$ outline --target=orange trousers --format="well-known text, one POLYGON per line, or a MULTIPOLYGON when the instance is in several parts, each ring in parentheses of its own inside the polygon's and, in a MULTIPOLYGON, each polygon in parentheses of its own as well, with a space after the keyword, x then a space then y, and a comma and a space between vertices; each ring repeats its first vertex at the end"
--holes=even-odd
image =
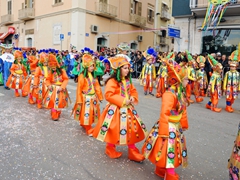
POLYGON ((166 90, 164 80, 164 78, 159 78, 157 89, 157 95, 155 95, 161 97, 162 95, 166 90))
POLYGON ((214 93, 211 93, 211 101, 214 106, 217 106, 219 100, 218 95, 218 94, 217 90, 214 90, 214 93))
POLYGON ((233 93, 233 88, 231 85, 229 97, 227 99, 226 97, 227 105, 231 106, 234 102, 235 98, 234 100, 233 93))
MULTIPOLYGON (((146 83, 144 87, 144 91, 147 92, 149 88, 149 92, 152 92, 153 91, 153 82, 152 82, 152 87, 150 87, 150 75, 147 75, 147 77, 146 77, 146 83)), ((153 81, 153 80, 152 81, 153 81)))

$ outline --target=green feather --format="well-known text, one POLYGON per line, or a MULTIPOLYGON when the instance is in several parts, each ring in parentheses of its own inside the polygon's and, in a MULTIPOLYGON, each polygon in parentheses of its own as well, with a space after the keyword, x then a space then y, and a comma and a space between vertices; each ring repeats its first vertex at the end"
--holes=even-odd
POLYGON ((120 82, 121 82, 120 73, 120 68, 118 66, 117 71, 117 81, 120 82))

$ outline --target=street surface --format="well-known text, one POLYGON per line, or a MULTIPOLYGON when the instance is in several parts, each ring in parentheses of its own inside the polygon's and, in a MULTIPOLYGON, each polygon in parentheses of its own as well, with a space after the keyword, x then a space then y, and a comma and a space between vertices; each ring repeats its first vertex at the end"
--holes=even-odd
MULTIPOLYGON (((105 144, 91 137, 88 137, 77 121, 70 117, 72 106, 74 105, 76 93, 76 84, 70 79, 68 87, 72 103, 67 109, 63 110, 59 121, 52 121, 50 118, 50 110, 42 109, 37 109, 35 105, 28 105, 27 98, 15 98, 13 89, 8 91, 0 86, 0 180, 103 180, 111 180, 115 179, 120 180, 142 180, 149 179, 153 180, 162 179, 154 174, 154 166, 147 160, 140 164, 127 160, 127 146, 116 147, 123 152, 123 156, 118 159, 110 159, 105 154, 105 144)), ((194 103, 188 109, 189 130, 185 132, 188 150, 189 165, 185 170, 180 166, 177 170, 182 180, 228 180, 227 164, 237 132, 240 115, 240 100, 236 100, 233 106, 235 113, 228 113, 224 110, 220 113, 216 113, 204 108, 209 98, 205 98, 204 102, 198 104, 194 103)), ((143 89, 137 80, 133 80, 139 93, 139 104, 136 109, 149 130, 159 117, 160 111, 161 100, 151 96, 143 96, 143 89)), ((219 107, 225 108, 225 98, 221 98, 219 107)), ((106 101, 101 104, 101 111, 104 107, 106 101)), ((136 144, 141 149, 143 142, 136 144)))

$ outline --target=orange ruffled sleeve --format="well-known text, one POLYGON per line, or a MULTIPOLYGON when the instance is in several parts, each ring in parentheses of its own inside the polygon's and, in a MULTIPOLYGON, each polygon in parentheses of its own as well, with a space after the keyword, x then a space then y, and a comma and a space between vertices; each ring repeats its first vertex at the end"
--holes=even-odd
POLYGON ((62 89, 66 89, 68 82, 68 77, 66 72, 63 68, 62 70, 62 77, 63 81, 61 87, 62 89))
POLYGON ((39 76, 41 76, 41 72, 42 74, 41 69, 40 67, 37 67, 34 75, 34 86, 38 86, 39 80, 39 76))
POLYGON ((130 86, 130 97, 134 97, 134 105, 138 104, 138 93, 134 85, 132 83, 130 86))
POLYGON ((78 77, 77 91, 76 94, 77 92, 76 97, 76 101, 78 104, 83 103, 83 96, 82 92, 84 83, 84 79, 83 74, 80 74, 78 77))
POLYGON ((185 108, 183 112, 182 117, 180 121, 181 125, 184 130, 187 130, 188 128, 188 120, 187 113, 187 109, 185 108))
POLYGON ((120 94, 120 87, 117 81, 113 79, 112 79, 108 80, 108 81, 106 85, 105 92, 105 97, 106 101, 107 101, 111 104, 113 104, 119 107, 123 107, 122 106, 124 103, 124 96, 123 98, 120 94))
POLYGON ((102 101, 103 100, 103 96, 102 92, 101 87, 99 84, 98 80, 96 79, 94 84, 95 90, 95 92, 99 100, 102 101))
POLYGON ((162 97, 162 104, 160 112, 161 112, 159 122, 159 133, 158 133, 160 137, 169 137, 169 126, 168 122, 170 114, 170 111, 173 109, 176 97, 172 92, 165 92, 162 97))

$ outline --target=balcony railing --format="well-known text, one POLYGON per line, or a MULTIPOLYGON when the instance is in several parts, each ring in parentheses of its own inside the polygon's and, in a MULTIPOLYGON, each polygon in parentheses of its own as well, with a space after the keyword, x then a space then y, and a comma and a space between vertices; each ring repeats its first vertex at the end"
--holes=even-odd
MULTIPOLYGON (((209 0, 190 0, 190 7, 191 9, 198 8, 207 8, 208 6, 208 4, 209 0)), ((240 5, 240 0, 231 0, 231 6, 238 5, 240 5)))
POLYGON ((170 13, 166 10, 162 10, 161 15, 161 19, 168 21, 172 18, 171 17, 170 13))
POLYGON ((6 25, 13 24, 13 15, 12 14, 9 14, 1 16, 1 21, 2 25, 6 25))
POLYGON ((34 19, 35 15, 35 13, 34 8, 27 8, 19 10, 19 19, 22 20, 29 20, 34 19))
POLYGON ((136 14, 130 14, 130 24, 137 25, 135 26, 145 27, 146 25, 147 18, 145 17, 140 16, 136 14))
POLYGON ((98 3, 97 1, 96 6, 96 14, 99 15, 110 18, 114 18, 117 17, 117 7, 112 5, 100 2, 98 3))

